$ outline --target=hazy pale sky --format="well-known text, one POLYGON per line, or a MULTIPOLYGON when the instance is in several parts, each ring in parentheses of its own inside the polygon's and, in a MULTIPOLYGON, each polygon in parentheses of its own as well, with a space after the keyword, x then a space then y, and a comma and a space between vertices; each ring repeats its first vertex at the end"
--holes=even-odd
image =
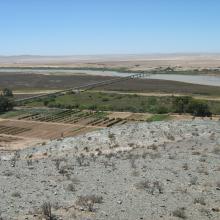
POLYGON ((88 54, 157 53, 190 52, 220 52, 220 0, 0 0, 0 55, 13 55, 24 54, 47 55, 65 55, 88 54))

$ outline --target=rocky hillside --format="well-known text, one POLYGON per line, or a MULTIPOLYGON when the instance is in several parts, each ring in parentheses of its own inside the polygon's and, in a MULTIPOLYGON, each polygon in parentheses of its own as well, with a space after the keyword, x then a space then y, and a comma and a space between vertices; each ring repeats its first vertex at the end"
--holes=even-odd
POLYGON ((220 219, 220 123, 205 120, 205 121, 141 123, 125 125, 94 132, 74 138, 69 138, 53 141, 49 143, 20 151, 12 154, 1 152, 0 177, 0 214, 3 220, 14 219, 92 219, 128 220, 141 219, 165 219, 169 220, 176 219, 220 219))

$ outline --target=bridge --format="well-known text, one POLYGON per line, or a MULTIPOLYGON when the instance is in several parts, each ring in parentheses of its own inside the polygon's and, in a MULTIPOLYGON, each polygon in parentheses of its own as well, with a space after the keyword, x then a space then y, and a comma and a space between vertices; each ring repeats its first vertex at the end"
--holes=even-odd
POLYGON ((34 100, 35 99, 48 97, 65 93, 74 91, 83 90, 87 90, 98 87, 104 85, 109 85, 115 83, 132 79, 135 79, 144 77, 147 75, 151 75, 148 73, 146 73, 142 72, 144 73, 139 73, 124 77, 119 77, 119 78, 102 81, 94 83, 87 84, 80 86, 63 90, 62 90, 55 92, 44 94, 34 96, 26 98, 18 99, 14 102, 18 104, 23 102, 26 101, 34 100))

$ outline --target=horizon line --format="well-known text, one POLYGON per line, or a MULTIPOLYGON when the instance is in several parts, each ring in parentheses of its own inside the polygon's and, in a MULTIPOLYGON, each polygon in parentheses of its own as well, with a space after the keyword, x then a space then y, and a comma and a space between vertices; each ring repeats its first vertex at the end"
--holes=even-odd
POLYGON ((135 56, 154 55, 220 55, 220 52, 153 52, 151 53, 106 53, 88 54, 53 54, 55 55, 49 54, 14 54, 6 55, 0 54, 0 57, 65 57, 84 56, 124 56, 135 56))

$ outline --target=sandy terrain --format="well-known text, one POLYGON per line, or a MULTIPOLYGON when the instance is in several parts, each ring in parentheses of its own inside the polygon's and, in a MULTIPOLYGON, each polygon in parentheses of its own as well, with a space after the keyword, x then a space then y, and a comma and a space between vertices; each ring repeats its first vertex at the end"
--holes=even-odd
POLYGON ((220 68, 220 54, 150 54, 148 55, 114 55, 80 56, 65 56, 61 57, 57 56, 52 57, 34 56, 22 56, 0 57, 0 66, 12 66, 16 67, 25 66, 53 66, 76 67, 126 67, 130 69, 137 70, 144 70, 161 67, 166 67, 170 66, 175 67, 180 67, 184 69, 199 68, 220 68))

